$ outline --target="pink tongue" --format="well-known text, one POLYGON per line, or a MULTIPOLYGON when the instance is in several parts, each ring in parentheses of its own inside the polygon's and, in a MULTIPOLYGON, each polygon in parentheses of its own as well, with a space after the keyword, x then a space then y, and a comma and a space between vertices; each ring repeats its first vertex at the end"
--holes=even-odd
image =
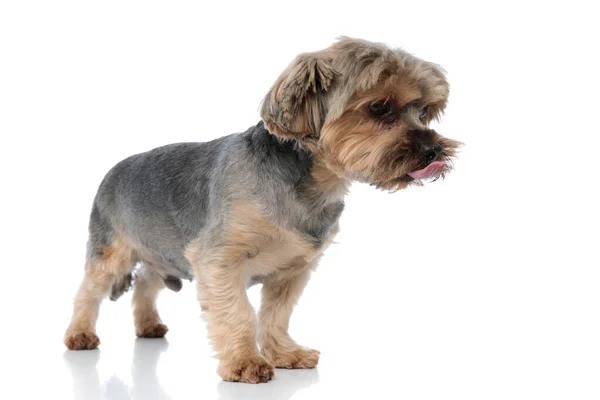
POLYGON ((440 161, 435 161, 428 165, 426 168, 408 173, 409 176, 415 179, 426 179, 439 176, 442 172, 445 166, 444 162, 440 161))

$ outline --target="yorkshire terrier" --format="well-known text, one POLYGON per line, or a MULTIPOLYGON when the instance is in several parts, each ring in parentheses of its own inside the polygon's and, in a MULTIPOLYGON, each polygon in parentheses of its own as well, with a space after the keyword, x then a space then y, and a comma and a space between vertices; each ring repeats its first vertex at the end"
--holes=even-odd
POLYGON ((270 381, 276 368, 315 368, 320 352, 300 346, 287 334, 291 312, 322 255, 338 231, 338 221, 344 208, 344 197, 351 181, 365 182, 384 190, 395 191, 446 175, 460 143, 443 137, 427 126, 442 114, 448 99, 449 87, 442 68, 399 50, 376 43, 344 37, 326 49, 299 55, 278 78, 264 99, 260 112, 262 121, 242 133, 229 135, 209 142, 172 144, 126 158, 112 168, 101 182, 91 211, 84 279, 75 298, 73 316, 63 341, 71 350, 94 349, 101 343, 94 330, 101 302, 106 295, 115 300, 133 285, 133 310, 136 333, 139 337, 163 337, 168 330, 159 316, 156 305, 157 294, 165 287, 179 291, 182 279, 196 279, 199 302, 206 318, 209 335, 219 360, 218 374, 225 380, 253 383, 270 381), (261 309, 257 317, 246 295, 248 286, 262 283, 261 309))

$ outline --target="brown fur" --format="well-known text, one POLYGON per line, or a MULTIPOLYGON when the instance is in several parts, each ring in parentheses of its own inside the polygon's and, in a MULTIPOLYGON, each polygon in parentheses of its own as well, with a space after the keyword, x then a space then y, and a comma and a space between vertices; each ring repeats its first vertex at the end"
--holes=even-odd
POLYGON ((90 350, 95 349, 100 345, 100 341, 97 335, 92 332, 89 331, 85 332, 79 332, 71 334, 65 337, 65 345, 71 350, 90 350))
POLYGON ((263 285, 261 309, 259 314, 260 322, 259 342, 261 346, 261 351, 265 358, 277 367, 292 368, 304 367, 311 368, 315 367, 319 359, 317 351, 304 349, 293 341, 288 333, 289 320, 294 307, 310 277, 310 270, 306 269, 301 273, 288 279, 280 279, 274 278, 266 280, 263 285))
POLYGON ((137 337, 164 337, 168 330, 167 326, 163 324, 159 316, 156 306, 156 299, 160 290, 162 290, 165 286, 163 279, 157 274, 155 270, 144 265, 136 272, 136 279, 132 301, 135 327, 137 337))
MULTIPOLYGON (((125 235, 117 234, 111 244, 103 249, 102 258, 89 260, 86 266, 84 278, 75 299, 72 320, 65 334, 65 345, 72 350, 96 348, 100 342, 97 336, 95 327, 101 302, 110 292, 113 300, 119 297, 131 284, 131 273, 135 265, 139 260, 137 251, 125 235)), ((136 335, 142 337, 163 337, 169 329, 161 321, 156 308, 156 298, 159 290, 164 287, 164 283, 154 270, 143 265, 136 275, 133 298, 133 307, 136 335)))
POLYGON ((168 327, 166 325, 158 323, 153 323, 144 326, 136 327, 136 334, 138 337, 149 338, 161 338, 165 336, 168 331, 168 327))
MULTIPOLYGON (((325 162, 330 169, 349 179, 367 180, 379 188, 391 190, 400 190, 409 184, 399 179, 407 173, 425 167, 424 161, 417 152, 413 150, 413 143, 408 135, 408 131, 420 129, 420 125, 406 117, 387 125, 383 125, 369 116, 366 105, 381 99, 396 103, 396 108, 401 109, 411 102, 420 101, 429 105, 429 118, 438 114, 443 108, 443 103, 438 99, 431 103, 422 98, 415 86, 403 86, 401 79, 389 78, 396 83, 390 84, 388 80, 367 93, 353 96, 350 100, 346 109, 340 118, 326 122, 321 132, 321 140, 325 162), (414 154, 410 157, 405 157, 406 154, 414 154)), ((441 142, 444 149, 442 157, 446 159, 454 155, 458 143, 440 136, 430 129, 432 142, 441 142)))
POLYGON ((95 327, 101 302, 109 293, 115 283, 130 273, 137 261, 132 255, 132 249, 128 241, 122 236, 117 236, 109 247, 104 249, 102 259, 88 261, 85 270, 85 275, 75 298, 72 320, 65 334, 64 344, 70 349, 94 349, 101 343, 96 335, 95 327))
MULTIPOLYGON (((73 317, 65 335, 65 344, 70 350, 89 349, 93 349, 97 347, 100 341, 96 335, 96 322, 102 299, 108 295, 117 276, 107 271, 116 269, 117 261, 111 257, 111 259, 98 262, 96 265, 88 265, 85 271, 85 275, 75 299, 73 311, 73 317)), ((127 264, 123 263, 122 266, 125 271, 127 264)), ((133 264, 129 267, 133 268, 133 264)))
POLYGON ((302 265, 296 265, 297 274, 279 275, 271 275, 263 283, 261 308, 259 314, 259 341, 261 348, 261 353, 274 365, 279 368, 313 368, 318 364, 320 354, 317 350, 307 349, 297 344, 288 334, 289 321, 294 307, 309 280, 311 272, 316 267, 321 256, 332 242, 334 237, 339 231, 339 225, 336 225, 321 248, 310 261, 304 259, 298 260, 302 265))
POLYGON ((299 346, 293 345, 289 337, 285 348, 276 346, 284 336, 282 332, 270 330, 280 324, 279 317, 287 320, 296 301, 307 281, 311 261, 319 257, 322 251, 317 251, 312 244, 297 234, 275 227, 261 212, 256 205, 245 203, 234 204, 224 244, 208 249, 197 241, 190 243, 186 252, 189 261, 194 267, 198 280, 198 296, 208 324, 210 338, 221 362, 219 373, 223 379, 255 383, 269 380, 272 375, 272 367, 258 351, 256 332, 257 323, 255 313, 246 296, 246 286, 250 277, 258 275, 267 277, 264 283, 266 288, 286 287, 289 283, 298 289, 272 292, 264 288, 263 297, 264 310, 261 315, 264 349, 263 354, 272 358, 275 366, 314 367, 316 363, 314 351, 303 355, 299 346), (293 352, 288 356, 284 353, 288 350, 293 352), (282 313, 275 313, 276 309, 281 309, 282 313))
POLYGON ((342 187, 352 180, 368 182, 381 189, 396 191, 416 183, 406 179, 406 173, 426 167, 425 161, 409 135, 409 131, 428 131, 428 141, 442 145, 443 151, 439 158, 447 163, 444 176, 451 167, 450 158, 454 156, 460 143, 443 137, 426 127, 429 122, 440 117, 447 104, 449 88, 443 72, 437 65, 416 58, 402 51, 379 44, 348 38, 343 38, 331 47, 317 52, 303 54, 293 61, 278 79, 265 99, 261 114, 271 132, 284 138, 292 137, 314 154, 317 164, 326 166, 314 174, 327 176, 325 189, 332 186, 342 187), (387 101, 393 103, 397 110, 427 106, 427 113, 422 121, 410 113, 400 113, 392 123, 383 123, 369 115, 368 106, 376 101, 387 101), (294 121, 298 126, 290 122, 290 117, 300 113, 294 121), (305 123, 305 119, 311 117, 311 123, 305 123), (321 111, 325 108, 329 109, 326 114, 321 111))
POLYGON ((323 90, 327 90, 336 74, 331 65, 331 59, 326 52, 300 54, 289 67, 282 73, 265 99, 263 106, 263 119, 268 130, 273 133, 285 138, 294 138, 309 135, 317 131, 321 125, 321 121, 324 116, 318 102, 318 93, 323 90))

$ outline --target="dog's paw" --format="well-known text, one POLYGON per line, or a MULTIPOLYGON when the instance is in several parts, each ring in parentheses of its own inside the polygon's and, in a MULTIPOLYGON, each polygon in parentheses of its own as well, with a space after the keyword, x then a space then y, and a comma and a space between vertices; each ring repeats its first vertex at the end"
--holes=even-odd
POLYGON ((71 350, 88 350, 95 349, 99 346, 100 342, 99 338, 95 333, 91 332, 76 332, 74 333, 67 333, 65 337, 64 342, 67 348, 71 350))
POLYGON ((144 338, 163 338, 168 331, 168 327, 166 325, 158 323, 151 323, 149 324, 144 324, 137 328, 136 329, 136 336, 144 338))
POLYGON ((221 378, 226 381, 250 383, 254 384, 267 382, 273 378, 274 374, 274 369, 272 365, 267 362, 263 357, 256 357, 255 358, 226 361, 221 361, 218 372, 221 378))
POLYGON ((316 350, 299 348, 287 351, 275 350, 267 348, 262 350, 262 353, 265 357, 270 362, 277 368, 298 369, 306 369, 315 368, 319 362, 320 352, 316 350))

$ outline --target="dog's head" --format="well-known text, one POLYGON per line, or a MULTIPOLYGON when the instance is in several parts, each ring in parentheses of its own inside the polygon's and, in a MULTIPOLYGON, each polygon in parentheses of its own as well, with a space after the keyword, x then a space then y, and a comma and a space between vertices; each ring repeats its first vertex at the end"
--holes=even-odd
POLYGON ((340 177, 369 183, 383 189, 398 190, 424 179, 443 177, 451 168, 451 159, 460 143, 443 137, 428 127, 429 122, 440 117, 447 103, 449 87, 442 70, 436 65, 419 59, 399 49, 392 49, 384 45, 344 37, 331 47, 317 52, 300 54, 279 77, 265 98, 260 112, 268 131, 282 138, 294 140, 322 157, 327 167, 340 177))

